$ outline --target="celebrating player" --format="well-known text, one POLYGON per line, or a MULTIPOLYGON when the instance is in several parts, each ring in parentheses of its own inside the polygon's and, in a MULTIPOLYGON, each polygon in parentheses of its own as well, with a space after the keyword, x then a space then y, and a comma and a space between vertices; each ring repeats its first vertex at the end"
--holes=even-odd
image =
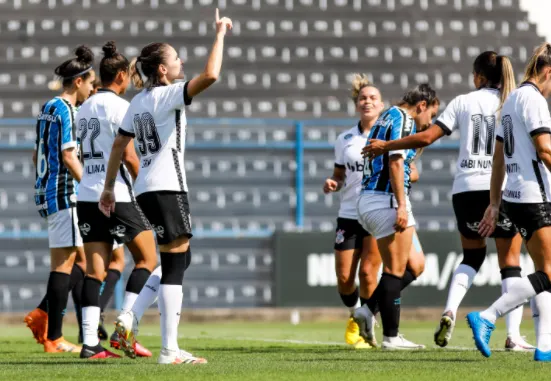
MULTIPOLYGON (((189 240, 192 236, 190 211, 187 194, 188 190, 184 170, 184 149, 186 120, 184 106, 191 104, 193 98, 211 86, 218 78, 222 63, 224 39, 227 30, 233 26, 229 18, 220 18, 216 9, 216 38, 204 72, 186 82, 172 83, 183 78, 183 65, 175 49, 166 43, 153 43, 144 47, 137 59, 132 77, 135 87, 145 89, 133 98, 114 143, 108 166, 105 186, 100 202, 100 209, 108 216, 114 211, 115 201, 114 185, 122 154, 133 137, 140 156, 140 168, 135 184, 135 190, 139 205, 155 229, 160 250, 162 273, 158 297, 161 316, 162 347, 158 362, 162 364, 205 363, 207 361, 178 348, 178 329, 182 300, 182 284, 184 273, 191 261, 189 240)), ((116 325, 123 337, 131 337, 134 318, 131 313, 120 315, 116 325)))

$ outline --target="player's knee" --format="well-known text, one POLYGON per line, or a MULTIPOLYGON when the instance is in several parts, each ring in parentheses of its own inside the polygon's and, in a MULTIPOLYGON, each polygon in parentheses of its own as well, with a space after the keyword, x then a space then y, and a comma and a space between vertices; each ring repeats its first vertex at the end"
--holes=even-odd
POLYGON ((342 271, 337 273, 337 280, 338 286, 340 291, 352 291, 355 287, 355 280, 354 276, 350 272, 346 272, 342 271))
POLYGON ((377 278, 378 272, 378 267, 363 264, 361 268, 360 269, 358 276, 359 276, 360 282, 364 282, 367 284, 376 284, 378 280, 377 278))
POLYGON ((425 268, 425 264, 424 259, 423 261, 419 261, 415 263, 408 264, 408 268, 407 268, 414 277, 417 278, 423 274, 425 268))
POLYGON ((472 267, 476 271, 478 272, 484 262, 486 255, 486 247, 481 248, 471 249, 463 249, 464 254, 463 259, 461 263, 462 264, 472 267))

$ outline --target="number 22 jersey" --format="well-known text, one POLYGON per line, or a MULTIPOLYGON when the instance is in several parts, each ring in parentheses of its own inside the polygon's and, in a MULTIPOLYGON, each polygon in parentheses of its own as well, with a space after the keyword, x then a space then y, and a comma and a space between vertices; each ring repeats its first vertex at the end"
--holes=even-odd
MULTIPOLYGON (((126 113, 129 103, 110 90, 99 89, 97 93, 89 98, 80 108, 75 118, 80 138, 81 152, 83 163, 83 173, 78 194, 78 202, 98 202, 104 187, 107 168, 112 147, 116 134, 126 113)), ((114 190, 117 202, 132 202, 130 176, 125 166, 121 165, 116 181, 114 190)))
POLYGON ((186 124, 186 117, 184 106, 190 105, 192 100, 187 93, 187 81, 165 86, 160 86, 149 89, 144 89, 133 98, 119 130, 119 134, 135 137, 134 142, 140 158, 140 166, 138 176, 134 185, 136 196, 146 192, 163 191, 188 192, 184 166, 184 160, 186 124))

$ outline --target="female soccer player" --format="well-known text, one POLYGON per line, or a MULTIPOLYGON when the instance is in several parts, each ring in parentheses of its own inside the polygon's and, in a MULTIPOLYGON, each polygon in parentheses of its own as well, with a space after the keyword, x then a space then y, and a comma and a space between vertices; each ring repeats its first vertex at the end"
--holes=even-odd
POLYGON ((357 220, 356 202, 360 190, 363 171, 363 159, 361 155, 361 149, 365 144, 369 133, 384 107, 380 91, 370 83, 365 75, 356 74, 352 82, 352 98, 356 104, 357 111, 360 115, 360 120, 357 125, 339 135, 335 145, 335 164, 332 177, 326 179, 323 188, 324 193, 336 192, 340 191, 341 199, 337 222, 335 244, 335 267, 338 284, 338 291, 343 303, 349 310, 351 316, 348 321, 345 336, 346 342, 359 348, 365 346, 365 341, 360 335, 359 327, 352 317, 359 298, 362 306, 367 301, 377 286, 377 274, 381 264, 381 259, 377 249, 375 240, 370 237, 357 220), (359 277, 360 291, 356 287, 356 275, 360 264, 360 273, 359 277))
POLYGON ((498 127, 491 179, 490 203, 480 224, 480 232, 482 236, 490 236, 498 224, 502 197, 505 211, 520 232, 535 265, 536 272, 521 278, 511 285, 507 291, 487 309, 481 312, 472 312, 467 315, 467 321, 473 332, 475 343, 480 352, 487 358, 491 355, 489 341, 497 319, 534 297, 536 336, 537 348, 534 355, 536 361, 551 361, 551 294, 545 291, 551 290, 551 203, 551 117, 546 99, 551 95, 551 44, 545 42, 536 50, 527 66, 523 84, 511 93, 503 105, 501 112, 501 122, 498 127), (508 177, 502 193, 505 173, 508 177))
MULTIPOLYGON (((183 78, 182 62, 173 47, 165 43, 153 43, 144 47, 137 59, 132 79, 136 88, 146 88, 133 98, 114 143, 107 171, 105 187, 100 202, 100 208, 108 217, 115 208, 115 196, 113 189, 122 154, 133 137, 140 156, 140 169, 135 184, 135 192, 140 206, 155 229, 161 255, 162 274, 158 297, 161 314, 162 347, 158 362, 162 364, 206 363, 206 361, 178 348, 178 329, 182 300, 182 284, 184 273, 191 261, 189 240, 192 236, 191 222, 183 160, 186 122, 184 106, 189 105, 194 97, 210 87, 218 78, 222 63, 225 32, 233 26, 229 18, 220 18, 216 9, 216 38, 204 72, 186 82, 172 83, 183 78)), ((127 337, 131 336, 132 322, 119 320, 118 325, 121 334, 127 337)))
MULTIPOLYGON (((129 61, 116 50, 116 45, 112 41, 103 46, 104 56, 100 65, 100 72, 102 87, 80 109, 76 117, 80 135, 84 170, 78 195, 77 212, 87 260, 87 274, 84 280, 83 293, 83 322, 84 340, 80 357, 93 359, 100 358, 119 357, 101 346, 98 339, 97 330, 100 319, 100 291, 114 240, 127 245, 132 253, 136 265, 128 280, 122 311, 129 311, 156 264, 156 252, 153 234, 148 222, 135 201, 129 177, 136 179, 139 165, 138 159, 132 145, 128 145, 123 155, 124 165, 120 165, 119 172, 116 177, 114 189, 118 201, 112 214, 108 219, 97 207, 105 181, 105 173, 115 135, 121 125, 129 104, 119 96, 124 94, 130 82, 129 61)), ((130 346, 124 350, 132 357, 135 357, 134 347, 130 346)), ((147 350, 146 356, 152 356, 147 350)))
MULTIPOLYGON (((376 155, 393 150, 424 147, 459 128, 461 136, 459 157, 453 187, 453 205, 461 238, 464 256, 462 262, 454 272, 450 285, 447 303, 434 337, 435 343, 444 348, 450 341, 455 324, 457 311, 461 302, 483 263, 486 255, 486 239, 478 234, 479 223, 490 198, 491 156, 493 155, 496 124, 503 103, 515 86, 514 73, 509 59, 492 51, 486 51, 477 57, 473 65, 474 82, 476 91, 456 97, 432 126, 425 131, 399 140, 387 142, 371 140, 365 151, 372 155, 376 155)), ((502 278, 502 293, 506 292, 513 283, 521 277, 520 261, 521 237, 503 210, 501 210, 498 227, 491 236, 495 238, 502 278)), ((507 315, 507 337, 505 349, 515 351, 529 351, 535 348, 524 340, 520 333, 523 308, 520 306, 507 315)))
POLYGON ((63 93, 44 104, 38 117, 36 142, 33 158, 36 167, 35 200, 41 216, 47 219, 49 243, 51 258, 51 269, 47 289, 47 339, 42 338, 45 352, 79 352, 81 348, 66 341, 62 335, 62 321, 67 302, 73 266, 78 251, 82 251, 82 242, 78 229, 75 207, 77 187, 82 175, 82 169, 77 154, 77 144, 74 127, 74 111, 75 105, 87 99, 92 91, 95 74, 92 69, 93 53, 89 48, 80 45, 75 52, 76 57, 66 61, 55 69, 55 73, 62 78, 63 93))
MULTIPOLYGON (((382 257, 384 270, 375 294, 381 315, 383 330, 382 349, 419 349, 425 346, 412 343, 398 333, 400 310, 400 297, 403 279, 406 272, 415 230, 415 224, 408 195, 410 186, 411 163, 416 155, 415 150, 392 151, 372 161, 365 161, 361 193, 357 204, 358 218, 363 227, 377 240, 377 245, 382 257)), ((406 93, 399 105, 392 107, 381 115, 369 134, 371 138, 393 140, 415 133, 416 125, 423 130, 438 111, 439 103, 434 90, 425 83, 406 93)))

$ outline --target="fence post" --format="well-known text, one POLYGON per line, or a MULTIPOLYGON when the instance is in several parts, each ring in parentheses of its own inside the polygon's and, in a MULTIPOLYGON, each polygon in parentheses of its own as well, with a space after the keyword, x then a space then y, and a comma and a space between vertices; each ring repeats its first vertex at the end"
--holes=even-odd
POLYGON ((304 153, 303 130, 303 126, 302 122, 295 122, 295 147, 296 169, 295 187, 296 197, 296 206, 295 225, 301 229, 304 225, 304 153))

